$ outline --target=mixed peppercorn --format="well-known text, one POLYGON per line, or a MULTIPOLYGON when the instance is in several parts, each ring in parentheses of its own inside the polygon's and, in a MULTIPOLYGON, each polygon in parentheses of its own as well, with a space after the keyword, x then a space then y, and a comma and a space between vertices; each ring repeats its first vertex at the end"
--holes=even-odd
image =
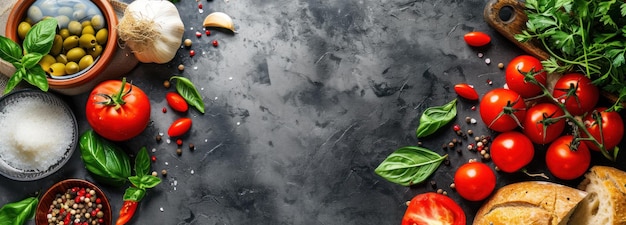
POLYGON ((104 224, 104 216, 102 200, 97 194, 95 190, 88 188, 74 187, 69 189, 64 193, 57 194, 55 199, 50 206, 47 216, 49 225, 68 225, 72 224, 79 225, 95 225, 104 224))

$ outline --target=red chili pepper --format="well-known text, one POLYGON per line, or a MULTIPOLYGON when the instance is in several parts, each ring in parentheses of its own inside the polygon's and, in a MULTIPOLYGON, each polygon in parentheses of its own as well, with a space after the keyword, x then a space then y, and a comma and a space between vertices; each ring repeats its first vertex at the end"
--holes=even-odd
POLYGON ((133 216, 136 210, 138 203, 139 202, 131 201, 124 201, 124 202, 121 209, 120 208, 119 216, 116 222, 116 225, 123 225, 130 221, 130 220, 133 216))

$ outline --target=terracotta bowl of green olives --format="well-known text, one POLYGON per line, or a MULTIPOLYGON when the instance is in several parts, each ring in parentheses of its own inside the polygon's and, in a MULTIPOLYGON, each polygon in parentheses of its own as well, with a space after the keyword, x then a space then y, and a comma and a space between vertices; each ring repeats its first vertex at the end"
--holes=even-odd
POLYGON ((7 37, 21 44, 26 34, 33 25, 45 18, 52 17, 57 20, 58 26, 52 47, 49 53, 42 58, 39 63, 48 76, 48 82, 51 89, 62 89, 78 87, 87 83, 99 76, 110 63, 117 48, 117 33, 115 28, 118 22, 115 12, 108 0, 24 0, 16 3, 9 16, 5 32, 7 37))

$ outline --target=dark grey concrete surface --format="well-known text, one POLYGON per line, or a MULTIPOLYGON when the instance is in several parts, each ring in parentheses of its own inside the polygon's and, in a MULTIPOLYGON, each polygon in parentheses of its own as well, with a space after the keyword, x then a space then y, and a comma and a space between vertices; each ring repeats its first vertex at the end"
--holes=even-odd
MULTIPOLYGON (((163 65, 141 64, 127 78, 148 93, 152 103, 151 124, 140 136, 120 144, 132 154, 144 145, 157 158, 152 170, 169 172, 163 183, 148 192, 131 224, 320 224, 399 224, 406 208, 405 203, 416 194, 443 189, 464 208, 469 225, 481 203, 463 200, 450 186, 455 168, 480 154, 464 151, 442 150, 441 145, 457 137, 452 130, 452 124, 459 124, 465 129, 472 129, 476 135, 494 135, 481 123, 478 111, 471 110, 479 103, 460 99, 457 119, 431 137, 418 140, 415 136, 420 114, 428 107, 444 104, 457 97, 452 87, 461 81, 473 84, 481 96, 490 89, 504 85, 503 71, 496 66, 524 53, 490 27, 483 20, 484 0, 384 0, 378 1, 260 0, 254 1, 232 0, 198 1, 182 0, 176 4, 185 23, 185 37, 194 41, 195 57, 190 57, 187 49, 181 48, 173 61, 163 65), (449 154, 450 165, 442 165, 426 183, 405 187, 388 182, 375 174, 374 170, 383 159, 397 148, 415 145, 419 142, 440 154, 449 154), (188 113, 161 112, 166 106, 165 93, 174 89, 165 89, 161 83, 174 74, 190 78, 200 90, 206 105, 205 115, 191 109, 188 113), (182 116, 190 116, 194 122, 191 132, 184 136, 183 156, 177 156, 175 140, 156 142, 155 135, 166 132, 170 122, 182 116), (215 30, 207 37, 201 24, 207 14, 215 11, 225 12, 233 17, 238 32, 234 35, 215 30), (493 38, 489 47, 471 48, 461 38, 469 31, 484 31, 493 38), (465 124, 467 116, 478 119, 478 124, 465 124), (197 146, 194 152, 185 148, 190 142, 197 146), (211 40, 219 40, 218 48, 211 46, 211 40), (185 64, 185 72, 179 72, 176 67, 185 64), (204 33, 199 39, 195 35, 196 30, 204 33), (198 8, 197 3, 203 3, 203 13, 198 8), (436 188, 430 185, 431 180, 436 181, 436 188), (484 63, 488 57, 492 64, 484 63)), ((69 164, 48 178, 33 182, 19 182, 0 177, 0 203, 18 200, 67 178, 93 179, 86 171, 77 150, 69 164)), ((85 95, 67 97, 77 115, 81 132, 89 129, 84 113, 85 95)), ((124 189, 100 185, 110 198, 116 219, 124 189)), ((537 179, 520 174, 498 174, 498 187, 514 181, 537 179)), ((543 165, 543 146, 537 146, 537 157, 529 167, 530 172, 548 172, 543 165)), ((551 178, 554 182, 575 185, 578 181, 565 182, 551 178)))

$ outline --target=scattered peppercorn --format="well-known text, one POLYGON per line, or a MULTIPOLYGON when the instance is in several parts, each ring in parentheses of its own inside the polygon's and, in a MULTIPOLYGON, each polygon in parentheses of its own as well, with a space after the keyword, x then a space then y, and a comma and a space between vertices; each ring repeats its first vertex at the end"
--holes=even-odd
POLYGON ((499 69, 503 69, 504 68, 504 64, 502 63, 498 63, 498 67, 499 69))
POLYGON ((210 36, 211 35, 211 31, 210 30, 206 30, 205 32, 206 36, 210 36))
POLYGON ((437 187, 436 181, 432 180, 431 179, 430 184, 433 189, 437 187))
POLYGON ((158 175, 156 171, 152 171, 151 175, 156 177, 158 175))
POLYGON ((446 157, 446 159, 444 159, 443 164, 447 166, 451 165, 450 164, 450 160, 446 157))
POLYGON ((471 121, 471 117, 466 117, 465 120, 467 124, 468 122, 468 125, 471 121))
POLYGON ((189 52, 190 56, 191 57, 195 56, 195 51, 194 50, 190 50, 189 52))
POLYGON ((456 145, 452 142, 451 141, 448 145, 449 148, 454 148, 455 146, 456 145))
POLYGON ((217 40, 213 40, 212 43, 212 44, 214 47, 218 47, 219 44, 217 40))
POLYGON ((203 4, 202 3, 198 3, 198 7, 199 9, 203 9, 203 4))
POLYGON ((162 140, 162 136, 159 134, 157 134, 155 138, 157 142, 160 142, 162 140))
POLYGON ((470 129, 471 130, 467 130, 467 134, 469 135, 473 135, 473 131, 470 129))
POLYGON ((437 189, 437 191, 435 191, 439 194, 443 194, 443 189, 437 189))
POLYGON ((152 155, 154 156, 151 156, 151 159, 154 163, 157 159, 156 156, 152 155))
POLYGON ((181 140, 180 138, 176 140, 176 144, 179 146, 182 146, 183 143, 182 138, 181 140))
POLYGON ((203 35, 199 32, 197 30, 195 34, 197 38, 199 38, 203 35))
POLYGON ((166 113, 167 112, 167 108, 165 107, 162 108, 162 113, 166 113))
POLYGON ((490 79, 487 79, 487 83, 488 85, 492 85, 493 83, 494 82, 490 79))
POLYGON ((189 148, 191 151, 195 150, 195 145, 191 143, 189 144, 189 148))
POLYGON ((48 224, 63 224, 67 225, 72 224, 91 224, 89 225, 103 224, 104 222, 103 217, 105 213, 101 211, 103 207, 101 203, 102 201, 95 191, 89 188, 79 187, 74 187, 66 190, 65 193, 58 193, 52 202, 46 214, 48 224))
POLYGON ((422 145, 423 147, 423 144, 420 140, 419 142, 418 140, 417 145, 421 147, 422 145))
POLYGON ((476 106, 472 106, 471 109, 472 111, 476 111, 476 106))
POLYGON ((183 64, 179 64, 178 66, 178 70, 181 71, 182 71, 186 68, 185 67, 183 64))
POLYGON ((191 47, 192 45, 192 41, 189 39, 185 39, 184 42, 184 46, 187 47, 191 47))
POLYGON ((181 154, 182 156, 182 149, 178 148, 176 150, 176 154, 180 156, 181 154))
POLYGON ((163 83, 163 86, 166 88, 170 88, 171 84, 169 80, 165 80, 163 83))
POLYGON ((167 176, 167 170, 163 169, 161 172, 162 176, 167 176))
POLYGON ((453 129, 456 133, 457 132, 461 130, 461 127, 457 124, 456 123, 453 127, 453 129))
POLYGON ((450 186, 451 189, 455 189, 456 187, 455 183, 451 183, 450 186))

